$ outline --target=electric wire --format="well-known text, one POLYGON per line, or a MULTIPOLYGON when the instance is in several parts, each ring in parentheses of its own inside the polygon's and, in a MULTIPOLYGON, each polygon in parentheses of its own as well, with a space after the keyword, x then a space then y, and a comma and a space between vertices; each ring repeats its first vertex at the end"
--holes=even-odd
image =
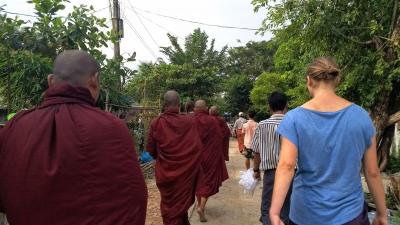
POLYGON ((186 39, 175 34, 168 29, 161 25, 155 22, 142 14, 138 12, 138 15, 149 22, 153 24, 161 29, 174 36, 180 39, 184 40, 186 39))
POLYGON ((158 59, 155 53, 154 52, 148 45, 144 40, 139 33, 134 27, 127 17, 124 17, 125 21, 127 24, 135 34, 142 43, 143 45, 146 49, 155 59, 157 61, 158 59))
MULTIPOLYGON (((33 15, 22 13, 11 12, 6 10, 0 10, 0 12, 4 12, 5 13, 14 15, 23 16, 35 18, 40 18, 39 16, 35 15, 33 15)), ((110 7, 108 6, 106 7, 104 7, 97 10, 94 10, 94 11, 90 13, 92 14, 97 13, 106 9, 110 7)), ((65 16, 64 16, 59 16, 57 17, 66 18, 65 16)), ((0 9, 2 9, 1 7, 0 9)))
POLYGON ((130 7, 130 8, 136 15, 139 20, 139 21, 142 25, 147 33, 150 37, 154 44, 158 47, 159 47, 159 45, 155 40, 151 33, 149 31, 146 26, 143 22, 141 18, 138 14, 136 10, 134 8, 130 1, 131 0, 127 0, 128 4, 130 7))
POLYGON ((222 28, 229 29, 236 29, 253 31, 257 31, 260 29, 256 28, 241 27, 233 26, 221 25, 217 24, 213 24, 202 22, 192 20, 184 19, 172 16, 162 14, 154 12, 148 10, 142 9, 136 7, 132 7, 138 10, 146 13, 155 15, 166 18, 177 20, 184 22, 195 24, 197 24, 206 26, 222 28))
POLYGON ((109 6, 108 6, 101 8, 93 11, 92 14, 95 13, 97 13, 109 8, 109 6))

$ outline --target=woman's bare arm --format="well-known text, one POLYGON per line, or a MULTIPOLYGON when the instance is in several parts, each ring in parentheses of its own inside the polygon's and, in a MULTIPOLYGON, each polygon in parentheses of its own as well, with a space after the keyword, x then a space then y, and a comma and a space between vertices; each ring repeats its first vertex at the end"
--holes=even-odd
POLYGON ((291 142, 282 136, 281 143, 280 158, 276 172, 275 177, 274 187, 272 201, 270 211, 270 216, 272 224, 276 225, 281 223, 279 218, 280 212, 285 200, 287 194, 291 185, 294 175, 297 159, 298 154, 297 147, 291 142))
POLYGON ((385 194, 381 177, 379 168, 377 163, 376 142, 376 137, 374 136, 371 141, 371 145, 366 151, 364 155, 363 161, 364 173, 365 177, 369 190, 372 195, 375 204, 377 209, 376 220, 373 224, 387 224, 387 211, 385 199, 385 194))

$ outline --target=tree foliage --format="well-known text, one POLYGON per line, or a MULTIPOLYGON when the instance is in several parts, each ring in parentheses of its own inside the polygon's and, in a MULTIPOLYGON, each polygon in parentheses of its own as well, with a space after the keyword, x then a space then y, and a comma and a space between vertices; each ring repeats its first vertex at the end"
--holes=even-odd
POLYGON ((184 47, 179 45, 178 38, 170 34, 167 34, 169 39, 171 43, 171 46, 165 47, 161 47, 161 52, 167 56, 171 64, 178 65, 183 65, 188 64, 197 69, 201 68, 210 67, 223 68, 226 59, 225 55, 227 50, 227 46, 225 46, 219 51, 215 49, 215 39, 212 39, 209 44, 208 38, 209 38, 206 32, 200 30, 200 28, 197 28, 190 34, 185 38, 184 47))
POLYGON ((184 47, 179 44, 177 37, 168 34, 172 46, 161 48, 161 52, 167 56, 170 62, 159 62, 155 64, 144 63, 140 65, 138 74, 131 79, 126 90, 140 102, 146 101, 146 104, 158 104, 165 91, 170 90, 175 90, 180 93, 182 99, 192 99, 201 98, 210 99, 216 94, 220 92, 221 82, 223 75, 223 67, 225 60, 226 46, 219 51, 214 49, 214 39, 209 43, 207 34, 198 28, 186 37, 184 47))
POLYGON ((0 46, 0 99, 3 105, 7 105, 8 109, 13 111, 34 106, 40 102, 44 91, 47 87, 47 76, 51 71, 52 63, 57 55, 63 51, 69 49, 81 49, 87 51, 96 58, 106 72, 102 74, 101 78, 104 86, 103 92, 106 90, 112 93, 111 99, 117 103, 121 102, 121 94, 116 79, 121 75, 125 76, 131 74, 127 68, 119 69, 119 65, 124 59, 118 59, 118 62, 106 59, 106 57, 101 51, 101 47, 107 47, 107 43, 115 39, 111 33, 103 31, 107 28, 106 19, 93 16, 93 8, 82 5, 74 8, 67 16, 63 17, 58 16, 58 12, 65 9, 65 4, 70 1, 64 0, 33 0, 28 2, 34 4, 35 12, 37 18, 32 23, 22 20, 17 17, 11 18, 6 14, 0 15, 0 35, 2 39, 0 46))
POLYGON ((230 48, 228 51, 227 66, 226 73, 230 75, 243 74, 249 77, 253 81, 260 75, 264 72, 274 71, 274 55, 277 47, 275 42, 272 40, 270 41, 263 41, 257 42, 251 41, 242 46, 230 48))
POLYGON ((275 55, 275 65, 278 72, 282 73, 292 88, 288 89, 289 94, 294 102, 301 103, 306 99, 304 88, 304 77, 306 66, 316 57, 326 55, 333 56, 341 66, 343 74, 342 83, 338 90, 341 95, 369 109, 377 127, 377 133, 379 146, 381 164, 386 164, 386 157, 391 141, 390 135, 393 131, 393 127, 386 123, 391 114, 399 110, 399 93, 398 89, 400 82, 399 58, 400 22, 399 11, 400 7, 397 0, 354 0, 350 1, 338 0, 311 0, 307 1, 291 0, 276 1, 266 0, 252 0, 255 10, 262 8, 267 8, 267 14, 262 26, 261 31, 273 30, 279 46, 275 55))
POLYGON ((251 95, 250 95, 252 103, 254 104, 254 108, 258 110, 259 111, 268 112, 268 97, 273 91, 287 92, 289 89, 286 82, 285 83, 285 79, 282 74, 270 72, 264 72, 255 82, 254 87, 251 91, 251 95))
MULTIPOLYGON (((255 81, 263 72, 274 70, 274 66, 273 57, 276 50, 276 45, 274 41, 266 41, 256 42, 250 41, 243 46, 233 47, 228 50, 227 64, 225 71, 227 78, 224 83, 224 98, 227 104, 226 110, 236 115, 240 111, 247 112, 252 105, 250 98, 250 92, 253 87, 255 81)), ((255 109, 261 110, 260 106, 255 109)))
POLYGON ((240 111, 245 112, 249 109, 251 104, 250 101, 250 92, 253 87, 253 83, 249 76, 244 74, 234 75, 230 77, 226 80, 225 85, 225 89, 224 98, 227 104, 226 110, 236 116, 240 111))

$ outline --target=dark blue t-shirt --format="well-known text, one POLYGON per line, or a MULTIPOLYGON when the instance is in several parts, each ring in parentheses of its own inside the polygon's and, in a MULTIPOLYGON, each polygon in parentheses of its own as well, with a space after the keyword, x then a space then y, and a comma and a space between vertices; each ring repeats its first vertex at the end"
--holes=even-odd
POLYGON ((299 107, 288 112, 277 131, 281 135, 291 141, 298 148, 298 169, 294 180, 291 201, 290 219, 298 225, 328 225, 343 224, 357 217, 363 211, 364 198, 360 174, 364 152, 371 144, 371 139, 375 134, 374 126, 367 112, 359 106, 353 104, 343 109, 335 112, 320 112, 299 107))

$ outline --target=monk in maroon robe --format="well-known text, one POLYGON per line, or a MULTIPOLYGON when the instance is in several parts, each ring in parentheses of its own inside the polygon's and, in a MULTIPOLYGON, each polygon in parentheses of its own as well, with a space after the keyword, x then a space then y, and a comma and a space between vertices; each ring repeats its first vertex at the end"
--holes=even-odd
POLYGON ((11 225, 84 225, 88 224, 105 225, 144 225, 146 215, 147 191, 143 175, 142 175, 132 140, 127 128, 120 119, 95 107, 95 103, 99 95, 99 66, 92 56, 82 51, 70 50, 59 55, 55 61, 52 75, 48 76, 49 89, 45 93, 44 100, 39 107, 19 113, 2 129, 0 137, 0 206, 5 212, 11 225))
POLYGON ((199 214, 201 222, 206 222, 205 213, 205 209, 206 203, 209 197, 219 192, 219 188, 222 184, 222 182, 228 179, 228 174, 225 162, 225 158, 222 150, 223 148, 223 132, 220 128, 218 120, 214 116, 210 116, 205 100, 198 100, 195 104, 195 116, 200 137, 203 147, 201 157, 201 169, 203 173, 199 180, 199 184, 197 188, 196 194, 199 204, 198 203, 197 213, 199 214))
POLYGON ((156 182, 161 194, 161 202, 160 206, 164 225, 189 225, 189 223, 187 211, 194 202, 197 180, 200 167, 200 158, 202 147, 199 137, 195 117, 191 116, 183 115, 179 113, 179 94, 174 91, 170 91, 165 94, 164 98, 165 112, 151 122, 149 131, 147 149, 156 159, 155 173, 156 175, 156 182))
POLYGON ((217 119, 221 130, 223 135, 223 142, 222 149, 221 149, 224 155, 225 161, 229 161, 229 145, 230 135, 231 133, 229 128, 226 122, 223 118, 219 116, 219 110, 217 106, 212 106, 211 108, 210 106, 209 114, 217 119))

